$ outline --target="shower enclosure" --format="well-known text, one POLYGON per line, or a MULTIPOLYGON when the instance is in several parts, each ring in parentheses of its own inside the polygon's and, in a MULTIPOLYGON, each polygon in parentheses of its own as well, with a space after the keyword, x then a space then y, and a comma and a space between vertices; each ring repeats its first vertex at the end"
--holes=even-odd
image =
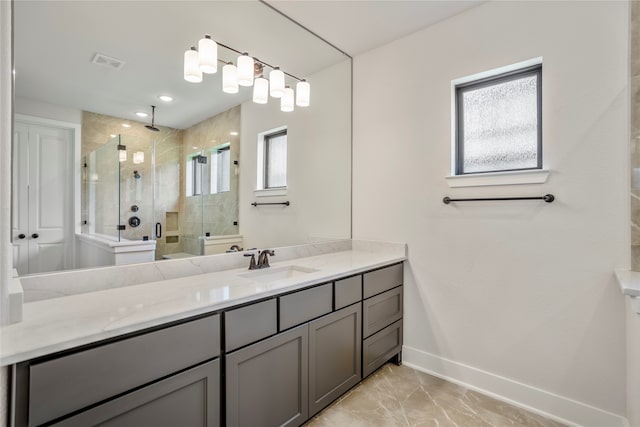
POLYGON ((82 238, 104 241, 111 247, 148 243, 154 245, 154 259, 186 257, 207 254, 227 250, 232 244, 241 244, 240 240, 229 240, 230 235, 234 236, 238 234, 237 213, 237 174, 233 159, 237 157, 237 149, 228 142, 211 147, 186 146, 181 139, 160 133, 151 136, 131 135, 117 135, 85 157, 82 238))
POLYGON ((134 138, 118 135, 97 150, 89 154, 86 165, 87 172, 86 193, 88 202, 87 233, 120 242, 125 240, 146 240, 155 239, 155 216, 154 212, 155 170, 154 163, 155 141, 142 141, 134 138))

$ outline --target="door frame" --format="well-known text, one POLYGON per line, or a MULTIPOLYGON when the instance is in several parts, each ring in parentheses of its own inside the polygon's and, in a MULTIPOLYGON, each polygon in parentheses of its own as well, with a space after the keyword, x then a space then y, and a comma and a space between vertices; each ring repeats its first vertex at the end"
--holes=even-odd
MULTIPOLYGON (((14 116, 14 122, 19 122, 32 125, 39 125, 53 127, 71 131, 72 142, 72 160, 71 158, 72 170, 71 179, 73 184, 72 201, 72 210, 73 216, 72 221, 73 227, 68 232, 68 236, 71 247, 71 256, 72 264, 71 268, 75 267, 76 261, 76 235, 81 233, 81 167, 81 124, 74 123, 16 113, 14 116)), ((12 218, 11 223, 14 223, 12 218)))

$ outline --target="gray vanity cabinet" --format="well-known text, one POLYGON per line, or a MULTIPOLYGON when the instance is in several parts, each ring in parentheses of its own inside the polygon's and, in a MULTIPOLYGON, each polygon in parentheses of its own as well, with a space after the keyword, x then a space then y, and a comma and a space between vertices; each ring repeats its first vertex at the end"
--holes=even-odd
POLYGON ((108 427, 152 426, 157 427, 215 427, 220 425, 219 403, 220 399, 219 358, 212 361, 162 380, 71 417, 51 425, 57 427, 82 427, 98 425, 108 427))
POLYGON ((402 319, 403 315, 403 264, 397 264, 392 266, 379 269, 363 274, 363 326, 362 363, 363 377, 366 377, 388 361, 393 358, 396 363, 400 364, 403 339, 402 319))
POLYGON ((308 417, 308 328, 305 324, 226 355, 226 425, 251 427, 296 426, 301 425, 308 417))
POLYGON ((360 304, 355 304, 309 323, 309 417, 314 415, 356 384, 361 380, 361 309, 360 304))
POLYGON ((190 419, 193 405, 187 405, 181 410, 181 402, 187 402, 185 396, 197 396, 206 406, 200 413, 212 414, 198 424, 181 423, 181 425, 216 426, 219 421, 219 396, 219 356, 221 351, 220 340, 220 314, 210 316, 85 349, 49 359, 26 362, 16 368, 16 394, 23 397, 15 404, 15 427, 32 427, 66 420, 59 425, 97 425, 104 421, 114 419, 108 425, 122 425, 117 412, 129 412, 139 420, 148 415, 149 421, 139 425, 156 425, 153 407, 172 408, 190 419), (171 376, 206 363, 207 368, 197 369, 195 374, 171 376), (192 382, 179 387, 186 379, 192 382))

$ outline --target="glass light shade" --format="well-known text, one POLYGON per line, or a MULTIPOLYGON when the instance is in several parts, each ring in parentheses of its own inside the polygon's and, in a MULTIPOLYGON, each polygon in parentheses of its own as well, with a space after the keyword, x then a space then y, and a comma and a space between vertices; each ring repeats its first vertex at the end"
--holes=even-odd
POLYGON ((209 74, 213 74, 217 72, 217 43, 211 39, 209 35, 206 35, 205 37, 199 40, 198 47, 198 57, 199 67, 202 72, 209 74))
POLYGON ((284 88, 284 93, 281 99, 281 111, 286 112, 290 112, 294 110, 294 90, 288 87, 284 88))
POLYGON ((306 107, 310 105, 310 84, 304 80, 297 83, 296 88, 296 105, 302 107, 306 107))
POLYGON ((237 74, 238 84, 242 86, 252 86, 254 79, 254 59, 246 54, 242 54, 244 55, 239 56, 237 62, 237 74))
POLYGON ((275 98, 280 98, 283 96, 285 87, 285 77, 284 73, 277 67, 269 73, 270 87, 270 95, 275 98))
POLYGON ((253 102, 259 104, 265 104, 268 102, 269 88, 269 81, 266 79, 261 77, 255 79, 254 83, 253 94, 253 102))
POLYGON ((239 90, 237 74, 237 67, 230 63, 223 66, 222 72, 223 92, 233 94, 238 93, 239 90))
POLYGON ((140 164, 144 163, 144 152, 140 151, 141 152, 134 152, 133 155, 133 163, 136 164, 140 164))
POLYGON ((127 151, 125 150, 119 150, 118 153, 118 157, 120 162, 125 162, 127 159, 127 151))
POLYGON ((184 57, 184 79, 189 82, 196 83, 200 83, 202 80, 202 72, 199 67, 198 57, 198 53, 193 46, 192 48, 186 51, 184 57))

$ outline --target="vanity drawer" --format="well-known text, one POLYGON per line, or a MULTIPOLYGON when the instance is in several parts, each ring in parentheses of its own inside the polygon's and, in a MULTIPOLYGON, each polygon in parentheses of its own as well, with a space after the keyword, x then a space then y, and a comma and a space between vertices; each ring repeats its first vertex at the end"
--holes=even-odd
POLYGON ((316 318, 329 313, 332 311, 332 298, 333 300, 332 283, 323 285, 279 297, 280 303, 279 318, 281 331, 316 318))
POLYGON ((363 306, 363 336, 367 337, 371 335, 403 317, 403 287, 401 286, 373 297, 364 301, 363 306))
POLYGON ((364 298, 368 298, 375 295, 403 284, 403 264, 397 264, 392 266, 384 268, 364 274, 363 278, 364 298))
POLYGON ((277 333, 277 302, 275 298, 269 300, 225 312, 225 350, 228 352, 248 344, 250 344, 277 333))
POLYGON ((402 320, 399 320, 381 331, 364 340, 362 349, 363 353, 363 378, 367 376, 388 361, 392 357, 397 354, 402 350, 402 334, 403 336, 402 320))
POLYGON ((115 342, 48 361, 31 365, 29 379, 29 425, 38 425, 153 381, 157 379, 213 358, 220 354, 220 315, 215 315, 115 342))
POLYGON ((335 310, 337 310, 362 300, 362 275, 356 276, 336 281, 335 284, 335 310))

